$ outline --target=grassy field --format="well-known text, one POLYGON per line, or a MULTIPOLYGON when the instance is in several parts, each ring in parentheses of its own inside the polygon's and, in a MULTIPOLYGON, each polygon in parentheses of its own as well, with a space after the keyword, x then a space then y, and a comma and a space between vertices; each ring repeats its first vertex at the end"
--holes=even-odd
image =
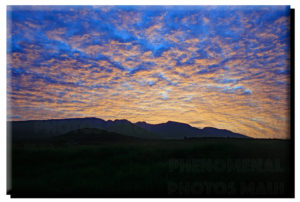
POLYGON ((111 143, 106 143, 95 145, 81 145, 63 144, 59 145, 43 144, 13 144, 11 158, 11 175, 9 181, 11 185, 9 192, 14 197, 212 197, 289 197, 293 196, 292 175, 290 165, 290 141, 286 140, 229 139, 200 139, 198 140, 176 140, 142 141, 111 143))

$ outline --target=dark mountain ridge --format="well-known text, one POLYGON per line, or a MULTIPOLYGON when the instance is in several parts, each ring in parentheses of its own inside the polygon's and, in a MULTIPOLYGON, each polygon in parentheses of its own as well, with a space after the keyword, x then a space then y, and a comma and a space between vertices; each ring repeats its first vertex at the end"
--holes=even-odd
POLYGON ((190 126, 189 124, 171 121, 169 121, 165 123, 155 124, 149 124, 145 122, 140 122, 134 123, 138 126, 154 133, 157 133, 161 137, 173 139, 181 139, 188 136, 189 137, 195 137, 201 135, 200 131, 201 129, 190 126))
POLYGON ((137 126, 126 120, 122 120, 106 121, 101 119, 95 118, 74 118, 70 119, 61 119, 41 120, 19 121, 14 121, 8 122, 8 128, 12 132, 14 139, 35 138, 44 138, 62 135, 75 130, 86 128, 92 128, 104 130, 109 132, 113 132, 124 135, 128 136, 132 136, 146 139, 149 138, 157 138, 156 135, 144 129, 137 126))
POLYGON ((151 124, 144 122, 131 123, 131 122, 125 119, 117 119, 113 121, 111 120, 106 121, 98 118, 90 117, 92 118, 78 118, 62 119, 40 120, 18 121, 8 121, 8 130, 12 135, 12 137, 16 139, 37 138, 44 138, 64 135, 68 133, 82 129, 93 129, 104 130, 111 133, 114 133, 126 136, 130 136, 145 139, 173 139, 196 138, 208 137, 221 138, 250 138, 250 137, 223 129, 208 127, 201 129, 190 126, 189 124, 171 121, 165 123, 155 124, 151 124))
POLYGON ((190 126, 189 124, 171 121, 169 121, 165 123, 155 124, 149 124, 145 122, 140 122, 134 123, 138 126, 145 129, 158 134, 163 137, 172 139, 193 138, 199 138, 203 137, 208 138, 212 137, 213 138, 250 138, 250 137, 240 134, 232 132, 228 130, 223 129, 219 129, 211 127, 206 127, 202 129, 190 126))

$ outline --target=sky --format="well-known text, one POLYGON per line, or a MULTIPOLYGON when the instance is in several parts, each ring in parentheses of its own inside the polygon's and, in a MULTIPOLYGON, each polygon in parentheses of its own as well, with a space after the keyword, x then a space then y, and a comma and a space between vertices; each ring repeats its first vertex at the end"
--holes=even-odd
POLYGON ((126 119, 132 122, 143 121, 154 124, 174 121, 186 123, 198 128, 213 127, 229 130, 256 138, 290 138, 290 54, 289 50, 290 34, 290 6, 7 6, 7 119, 16 121, 87 117, 97 117, 105 120, 126 119))

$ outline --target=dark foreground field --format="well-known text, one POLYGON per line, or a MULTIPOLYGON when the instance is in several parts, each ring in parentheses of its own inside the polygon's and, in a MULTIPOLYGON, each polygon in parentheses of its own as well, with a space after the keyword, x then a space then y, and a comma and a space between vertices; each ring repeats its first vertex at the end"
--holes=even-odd
POLYGON ((293 197, 293 191, 290 152, 290 141, 284 140, 230 139, 201 139, 197 140, 180 140, 134 141, 114 143, 110 142, 94 145, 60 144, 34 144, 30 143, 20 144, 13 144, 11 157, 12 167, 7 169, 11 171, 11 176, 8 176, 9 192, 13 197, 233 197, 293 197))

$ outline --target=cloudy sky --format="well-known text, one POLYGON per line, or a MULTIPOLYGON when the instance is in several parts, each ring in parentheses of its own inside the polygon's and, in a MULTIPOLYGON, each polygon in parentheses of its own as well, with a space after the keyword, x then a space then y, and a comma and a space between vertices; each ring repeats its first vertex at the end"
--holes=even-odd
POLYGON ((226 129, 253 137, 262 138, 289 138, 289 88, 290 84, 289 23, 289 6, 249 6, 243 7, 221 6, 76 6, 62 6, 30 7, 12 6, 7 8, 7 34, 8 120, 32 120, 81 117, 98 117, 106 120, 127 119, 133 122, 144 121, 151 123, 162 123, 170 120, 187 123, 193 126, 202 128, 207 126, 226 129))

